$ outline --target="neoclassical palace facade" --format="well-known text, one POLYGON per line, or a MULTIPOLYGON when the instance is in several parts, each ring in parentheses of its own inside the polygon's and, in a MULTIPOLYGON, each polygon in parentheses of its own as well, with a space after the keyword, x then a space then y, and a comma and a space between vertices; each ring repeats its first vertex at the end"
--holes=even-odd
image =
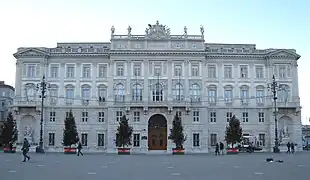
POLYGON ((275 127, 272 93, 268 90, 267 85, 272 82, 273 74, 280 85, 278 95, 277 113, 280 142, 284 139, 294 142, 301 147, 301 121, 298 82, 298 74, 297 61, 300 57, 294 49, 257 49, 255 44, 224 44, 204 43, 204 29, 201 25, 199 35, 189 35, 185 26, 183 35, 171 35, 168 27, 161 24, 157 21, 154 25, 148 25, 144 35, 133 35, 129 26, 125 35, 117 35, 113 26, 111 30, 111 42, 97 43, 58 43, 56 48, 36 47, 19 48, 13 56, 17 59, 16 68, 16 95, 13 107, 19 130, 19 143, 26 136, 34 146, 38 143, 40 135, 41 91, 36 88, 44 75, 49 86, 44 103, 43 139, 45 151, 63 151, 62 138, 66 113, 71 109, 74 114, 80 138, 84 147, 83 151, 116 153, 115 140, 116 129, 121 116, 126 115, 134 129, 132 151, 138 153, 165 152, 169 153, 174 146, 168 138, 174 115, 177 113, 181 116, 187 138, 184 147, 187 153, 200 153, 213 152, 216 143, 224 140, 226 125, 233 114, 240 120, 244 135, 254 137, 264 151, 270 151, 274 145, 275 127))

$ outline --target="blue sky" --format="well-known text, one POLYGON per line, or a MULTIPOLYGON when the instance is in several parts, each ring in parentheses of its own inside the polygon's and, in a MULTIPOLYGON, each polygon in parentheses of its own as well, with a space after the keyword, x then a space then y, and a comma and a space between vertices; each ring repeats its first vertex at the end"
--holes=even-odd
POLYGON ((246 43, 256 44, 258 48, 294 48, 301 56, 299 63, 299 82, 301 102, 303 107, 302 112, 302 120, 306 124, 306 117, 310 117, 310 96, 307 92, 310 87, 306 79, 310 74, 308 70, 310 54, 309 49, 310 35, 310 15, 309 11, 310 1, 304 0, 195 0, 188 1, 182 0, 150 0, 116 0, 112 1, 96 0, 15 0, 7 1, 3 0, 0 4, 0 78, 13 86, 15 79, 15 60, 12 55, 19 46, 42 46, 55 47, 57 42, 96 42, 109 41, 110 29, 113 24, 116 29, 116 33, 126 33, 127 26, 132 25, 132 34, 143 34, 147 24, 154 23, 158 20, 171 28, 172 34, 182 34, 185 24, 188 28, 188 34, 199 34, 200 23, 205 26, 205 42, 216 43, 233 43, 237 44, 246 43))

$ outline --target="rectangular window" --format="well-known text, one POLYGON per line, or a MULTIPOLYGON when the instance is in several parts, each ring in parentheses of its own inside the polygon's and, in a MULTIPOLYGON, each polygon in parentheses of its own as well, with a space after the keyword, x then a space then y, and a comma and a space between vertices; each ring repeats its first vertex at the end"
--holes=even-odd
POLYGON ((287 74, 286 71, 286 66, 280 65, 279 68, 279 78, 281 79, 285 79, 287 74))
POLYGON ((98 134, 98 141, 97 146, 100 147, 104 147, 105 142, 104 138, 104 134, 98 134))
POLYGON ((264 122, 264 117, 265 119, 264 112, 258 112, 258 118, 259 122, 264 122))
POLYGON ((116 111, 116 120, 118 123, 121 119, 123 115, 123 112, 121 111, 116 111))
POLYGON ((139 111, 135 111, 134 114, 134 122, 139 122, 140 120, 140 112, 139 111))
POLYGON ((228 103, 232 103, 232 99, 233 95, 232 90, 228 89, 226 89, 225 91, 224 89, 224 94, 225 102, 228 103))
POLYGON ((242 89, 240 93, 241 100, 244 104, 245 103, 248 101, 249 94, 247 89, 242 89))
POLYGON ((102 64, 99 65, 98 76, 99 78, 103 78, 107 77, 107 66, 102 64))
POLYGON ((209 113, 209 117, 210 121, 211 122, 215 123, 216 121, 216 112, 212 111, 209 113))
POLYGON ((210 140, 211 146, 215 146, 217 143, 217 134, 210 134, 210 140))
POLYGON ((241 65, 240 68, 240 78, 245 79, 249 78, 248 77, 248 67, 245 65, 241 65))
POLYGON ((231 119, 233 115, 232 112, 227 112, 226 115, 227 122, 229 122, 231 119))
POLYGON ((36 71, 36 65, 28 65, 27 68, 27 77, 29 78, 33 78, 37 75, 35 73, 36 71))
POLYGON ((140 134, 133 134, 133 147, 140 147, 140 134))
POLYGON ((74 65, 67 65, 67 70, 66 77, 69 78, 74 78, 75 76, 75 69, 74 65))
POLYGON ((124 76, 124 66, 122 65, 117 65, 116 72, 116 76, 117 76, 121 77, 124 76))
POLYGON ((82 74, 84 75, 81 77, 86 78, 90 78, 91 76, 91 66, 89 65, 83 65, 82 74))
POLYGON ((88 134, 86 133, 82 133, 81 136, 81 142, 82 146, 88 146, 88 134))
POLYGON ((98 99, 99 103, 101 103, 105 102, 106 98, 105 100, 106 94, 106 89, 104 88, 99 88, 98 91, 98 99))
POLYGON ((55 122, 56 118, 56 112, 55 111, 51 111, 50 114, 50 122, 55 122))
POLYGON ((242 114, 242 118, 243 122, 248 122, 248 117, 249 119, 248 114, 248 112, 243 112, 242 114))
POLYGON ((194 77, 200 76, 199 75, 199 66, 197 65, 192 65, 191 73, 192 71, 191 75, 194 77))
POLYGON ((154 75, 157 76, 161 76, 161 65, 155 65, 154 68, 154 75))
POLYGON ((82 122, 87 122, 88 120, 88 113, 89 112, 85 111, 83 112, 82 113, 82 122))
POLYGON ((134 65, 133 69, 134 68, 133 70, 134 74, 134 76, 140 77, 138 76, 141 76, 141 66, 139 65, 134 65))
POLYGON ((193 122, 199 122, 199 118, 200 116, 199 111, 193 111, 193 122))
POLYGON ((231 79, 232 77, 232 66, 230 65, 224 65, 224 78, 227 79, 231 79))
POLYGON ((174 68, 174 76, 181 76, 182 74, 182 66, 180 65, 175 65, 174 68))
POLYGON ((104 122, 104 112, 98 112, 98 122, 104 122))
POLYGON ((263 104, 264 102, 264 90, 260 89, 258 90, 256 90, 256 100, 257 104, 263 104))
POLYGON ((69 88, 71 89, 66 89, 66 103, 68 104, 72 104, 73 103, 74 95, 74 89, 69 88))
POLYGON ((50 133, 48 134, 49 136, 49 146, 55 146, 55 133, 50 133))
POLYGON ((265 134, 259 134, 259 138, 260 144, 261 146, 265 146, 265 134))
POLYGON ((214 65, 208 65, 208 78, 216 78, 216 66, 214 65))
POLYGON ((263 66, 256 66, 255 68, 256 74, 256 78, 259 79, 263 79, 264 78, 263 71, 263 66))
POLYGON ((216 90, 210 90, 209 89, 208 94, 209 103, 215 103, 216 101, 216 90))
POLYGON ((199 133, 193 133, 193 147, 199 147, 200 145, 199 133))
POLYGON ((59 69, 58 66, 51 66, 51 75, 50 73, 51 78, 57 78, 58 76, 59 69))

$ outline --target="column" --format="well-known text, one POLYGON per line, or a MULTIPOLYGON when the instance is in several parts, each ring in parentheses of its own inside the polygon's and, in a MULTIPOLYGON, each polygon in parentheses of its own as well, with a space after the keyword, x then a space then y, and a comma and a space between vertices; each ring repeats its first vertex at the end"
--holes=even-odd
POLYGON ((91 77, 92 81, 91 92, 91 99, 90 104, 96 105, 98 104, 97 93, 97 87, 96 83, 97 77, 97 64, 95 63, 93 63, 91 69, 91 77))
POLYGON ((143 63, 143 67, 144 73, 143 71, 144 79, 143 95, 143 103, 144 101, 147 105, 148 104, 149 92, 152 90, 149 90, 149 75, 150 77, 149 68, 149 64, 148 60, 144 60, 143 63))
POLYGON ((185 101, 189 101, 189 78, 188 80, 190 68, 189 65, 190 67, 189 63, 189 59, 186 59, 184 63, 184 89, 185 101))
POLYGON ((131 64, 132 64, 130 60, 127 60, 125 66, 125 70, 126 68, 125 73, 126 71, 125 76, 127 77, 126 80, 126 87, 125 85, 126 89, 125 100, 126 103, 130 103, 131 99, 131 64))
POLYGON ((81 87, 80 83, 81 73, 81 63, 77 63, 76 65, 76 69, 75 70, 76 74, 75 79, 76 77, 75 91, 75 95, 74 93, 75 97, 74 104, 81 104, 81 87))
POLYGON ((168 60, 167 67, 168 65, 167 69, 167 73, 168 83, 167 87, 168 91, 168 95, 167 99, 169 103, 171 101, 173 100, 172 93, 172 76, 173 76, 172 72, 174 72, 172 65, 172 60, 168 60))
POLYGON ((17 100, 22 100, 20 99, 22 95, 21 90, 22 74, 23 74, 22 72, 23 68, 22 70, 23 65, 21 61, 19 60, 17 60, 16 65, 15 86, 15 95, 17 98, 17 100))

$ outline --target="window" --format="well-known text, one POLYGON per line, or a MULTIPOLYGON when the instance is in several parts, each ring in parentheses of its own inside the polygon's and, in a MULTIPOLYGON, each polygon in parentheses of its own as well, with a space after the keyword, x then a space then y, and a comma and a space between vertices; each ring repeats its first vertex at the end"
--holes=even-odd
POLYGON ((209 112, 209 114, 210 122, 215 123, 216 121, 216 112, 213 111, 209 112))
POLYGON ((99 78, 103 78, 107 77, 107 66, 102 64, 100 64, 99 67, 98 72, 98 76, 99 78))
POLYGON ((136 84, 133 86, 132 93, 132 100, 135 101, 142 101, 142 96, 143 98, 142 94, 143 96, 143 91, 142 91, 143 89, 141 85, 140 84, 136 84))
POLYGON ((199 122, 199 118, 200 116, 199 111, 193 111, 193 122, 199 122))
POLYGON ((224 78, 227 79, 231 79, 232 77, 232 66, 230 65, 224 65, 224 78))
POLYGON ((154 72, 155 74, 153 75, 157 76, 161 76, 161 65, 155 65, 154 68, 154 72))
POLYGON ((74 89, 72 88, 67 88, 66 91, 66 103, 68 104, 72 104, 74 99, 74 89))
POLYGON ((249 78, 248 77, 248 67, 245 65, 241 65, 240 68, 240 78, 245 79, 249 78))
POLYGON ((175 65, 174 68, 174 76, 182 76, 182 66, 180 65, 175 65))
POLYGON ((55 122, 56 118, 56 113, 57 112, 53 111, 51 112, 50 113, 50 122, 55 122))
POLYGON ((242 114, 242 118, 243 122, 248 122, 248 117, 249 119, 248 114, 248 112, 243 112, 242 114))
POLYGON ((98 88, 98 99, 99 103, 101 103, 105 102, 106 92, 106 87, 101 86, 101 87, 98 88))
POLYGON ((263 104, 264 102, 264 90, 262 89, 257 89, 256 92, 256 100, 257 104, 263 104))
POLYGON ((199 133, 193 133, 193 147, 199 147, 200 145, 199 133))
POLYGON ((233 93, 231 89, 225 89, 224 92, 224 96, 226 104, 227 103, 232 103, 232 99, 233 93))
POLYGON ((75 74, 75 69, 74 65, 67 65, 67 70, 66 77, 69 78, 74 78, 75 74))
POLYGON ((277 92, 278 94, 277 93, 278 97, 278 101, 281 102, 288 102, 290 99, 290 87, 287 85, 281 85, 280 87, 280 91, 277 92))
POLYGON ((51 66, 51 72, 50 77, 53 78, 57 78, 58 76, 59 69, 58 66, 51 66))
POLYGON ((86 85, 82 86, 82 99, 85 100, 89 101, 90 99, 90 87, 86 85))
POLYGON ((181 118, 182 116, 182 112, 180 111, 176 111, 176 115, 181 118))
POLYGON ((48 134, 49 136, 49 146, 55 146, 55 133, 50 133, 48 134))
POLYGON ((134 76, 138 77, 136 76, 141 76, 141 66, 139 65, 134 65, 133 69, 134 68, 133 70, 134 74, 134 76))
POLYGON ((227 122, 229 122, 233 116, 232 113, 233 112, 227 112, 226 115, 227 122))
POLYGON ((133 147, 140 147, 140 134, 133 134, 133 147))
POLYGON ((134 121, 135 122, 139 122, 140 120, 140 112, 139 111, 135 111, 134 114, 134 119, 133 117, 134 121))
POLYGON ((216 146, 217 142, 217 134, 210 134, 210 138, 211 146, 216 146))
POLYGON ((192 84, 190 88, 190 94, 191 102, 200 102, 200 86, 197 84, 192 84))
POLYGON ((49 91, 50 98, 49 96, 50 103, 54 104, 57 103, 58 93, 58 89, 56 88, 51 88, 49 91))
POLYGON ((118 123, 121 119, 123 115, 123 112, 121 111, 116 111, 116 120, 118 123))
POLYGON ((81 136, 81 142, 82 146, 88 146, 88 134, 86 133, 82 133, 81 136))
POLYGON ((262 146, 265 146, 265 134, 259 134, 259 141, 260 141, 262 146))
POLYGON ((116 76, 124 76, 124 66, 122 65, 117 65, 116 72, 116 76))
POLYGON ((208 78, 216 78, 216 66, 214 65, 208 65, 208 78))
POLYGON ((263 70, 263 66, 256 66, 255 68, 256 74, 256 78, 259 79, 263 79, 264 77, 263 70))
POLYGON ((194 78, 195 77, 199 76, 199 66, 197 65, 192 65, 191 74, 194 78))
POLYGON ((82 122, 87 122, 88 120, 88 113, 89 112, 85 111, 83 112, 82 113, 82 122))
POLYGON ((154 102, 159 102, 163 101, 163 88, 161 84, 157 83, 153 88, 152 94, 152 98, 154 102))
POLYGON ((214 89, 212 89, 208 91, 208 98, 210 103, 215 103, 216 101, 216 90, 214 89))
POLYGON ((286 77, 286 66, 280 65, 279 68, 279 78, 281 79, 285 79, 286 77))
POLYGON ((184 99, 184 90, 182 85, 181 84, 178 84, 174 85, 174 86, 172 90, 173 96, 173 100, 176 101, 183 101, 184 99))
POLYGON ((98 141, 97 146, 100 147, 104 147, 105 142, 104 138, 104 134, 98 134, 98 141))
POLYGON ((37 75, 35 74, 36 72, 36 65, 29 65, 31 64, 27 65, 27 77, 29 78, 33 78, 37 75))
POLYGON ((84 75, 81 77, 86 78, 90 78, 91 76, 91 66, 89 65, 83 65, 82 71, 82 75, 84 75))
POLYGON ((248 88, 249 87, 241 87, 240 95, 242 103, 247 103, 249 97, 248 88))
POLYGON ((117 85, 116 86, 114 91, 115 101, 118 102, 124 102, 125 100, 125 89, 123 84, 119 84, 117 85))
POLYGON ((258 112, 258 118, 259 122, 264 122, 264 116, 265 118, 264 113, 265 112, 258 112))
POLYGON ((102 112, 98 112, 98 122, 104 122, 104 114, 106 113, 102 112))

